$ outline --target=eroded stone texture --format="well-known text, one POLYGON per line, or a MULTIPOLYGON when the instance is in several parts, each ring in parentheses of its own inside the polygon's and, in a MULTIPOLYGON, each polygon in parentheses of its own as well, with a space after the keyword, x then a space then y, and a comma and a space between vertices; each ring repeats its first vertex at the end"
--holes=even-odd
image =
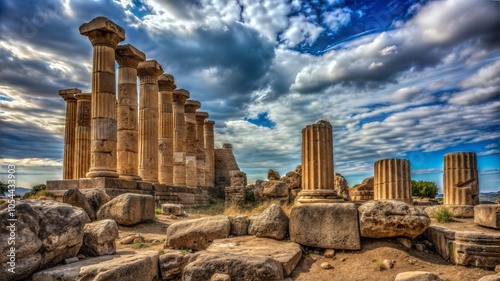
POLYGON ((69 204, 73 206, 82 208, 86 213, 91 221, 95 221, 96 219, 96 213, 90 205, 85 196, 81 193, 79 189, 73 188, 69 188, 64 194, 62 199, 63 203, 69 204))
POLYGON ((117 118, 117 170, 120 177, 128 179, 139 180, 138 169, 138 115, 137 82, 137 68, 139 63, 143 62, 146 58, 145 54, 128 44, 118 46, 115 52, 116 61, 118 62, 118 83, 117 118))
POLYGON ((167 185, 173 185, 173 169, 174 163, 173 154, 174 150, 173 147, 174 139, 173 141, 174 130, 173 104, 172 92, 176 87, 173 76, 169 74, 163 74, 158 78, 159 94, 159 136, 158 143, 159 151, 158 162, 159 172, 158 179, 160 183, 167 185))
POLYGON ((249 219, 248 234, 263 238, 272 238, 278 240, 282 240, 287 236, 288 232, 289 223, 289 219, 280 206, 273 204, 270 206, 260 214, 252 216, 249 219))
POLYGON ((197 188, 197 170, 196 163, 197 151, 197 143, 196 120, 196 111, 201 105, 199 101, 193 100, 187 100, 185 107, 186 138, 186 187, 191 188, 197 188))
POLYGON ((337 173, 335 173, 334 182, 334 186, 336 191, 338 195, 342 197, 344 200, 349 201, 349 188, 348 184, 346 180, 341 174, 337 173))
POLYGON ((173 141, 174 139, 174 159, 173 178, 174 186, 186 186, 186 133, 185 110, 185 102, 190 96, 189 92, 183 89, 176 89, 172 91, 173 98, 174 130, 173 141))
POLYGON ((205 184, 210 194, 214 194, 215 178, 215 157, 214 134, 214 126, 215 122, 211 120, 206 120, 204 124, 204 133, 205 155, 205 184))
POLYGON ((175 204, 167 203, 161 205, 162 213, 163 214, 170 215, 181 216, 185 214, 184 207, 182 204, 175 204))
POLYGON ((228 219, 230 220, 231 228, 230 234, 233 236, 243 236, 248 234, 248 226, 250 221, 249 220, 247 216, 239 215, 241 216, 229 216, 228 219))
POLYGON ((115 241, 118 237, 118 227, 115 221, 110 219, 106 219, 90 223, 85 225, 84 230, 83 243, 81 247, 79 253, 80 253, 86 256, 95 256, 110 255, 114 254, 116 250, 116 246, 115 241))
POLYGON ((63 171, 63 179, 71 179, 75 178, 74 170, 75 168, 75 146, 76 142, 75 135, 75 131, 77 115, 77 99, 75 98, 75 94, 80 94, 82 90, 76 89, 68 89, 64 90, 60 90, 58 93, 64 100, 67 103, 66 108, 66 118, 65 127, 64 148, 63 171))
POLYGON ((280 176, 278 172, 271 169, 268 172, 268 180, 280 180, 280 176))
POLYGON ((187 264, 192 255, 188 253, 182 253, 177 250, 166 250, 165 253, 159 256, 159 267, 162 279, 163 280, 180 280, 182 271, 187 264))
POLYGON ((206 187, 205 178, 206 174, 205 165, 205 136, 204 127, 205 119, 209 117, 209 114, 206 112, 197 111, 195 115, 196 119, 196 158, 197 180, 197 186, 205 189, 206 187))
POLYGON ((228 218, 224 216, 214 216, 212 217, 207 217, 198 219, 175 222, 167 228, 167 239, 165 245, 171 248, 187 249, 200 250, 206 248, 213 240, 228 237, 230 232, 230 223, 228 218))
POLYGON ((145 222, 154 219, 155 211, 155 204, 153 196, 147 195, 129 193, 125 193, 114 198, 102 206, 97 213, 97 219, 112 219, 121 225, 133 225, 141 222, 145 222))
POLYGON ((457 152, 446 154, 444 157, 443 192, 444 190, 443 199, 444 205, 475 205, 479 204, 479 181, 477 167, 477 157, 475 153, 471 152, 457 152))
POLYGON ((411 175, 410 168, 410 162, 405 159, 382 159, 374 163, 374 200, 389 200, 389 199, 401 201, 412 205, 411 175))
POLYGON ((223 144, 221 149, 215 149, 215 184, 214 195, 220 198, 224 198, 225 188, 231 186, 231 177, 229 174, 230 171, 236 170, 240 170, 239 168, 232 150, 232 144, 223 144))
POLYGON ((366 201, 373 200, 374 198, 374 177, 369 177, 364 179, 361 183, 362 184, 355 185, 353 188, 349 189, 349 196, 351 201, 366 201))
POLYGON ((160 64, 154 60, 148 60, 139 64, 137 69, 140 80, 139 118, 139 175, 143 181, 155 183, 158 182, 158 101, 158 76, 164 72, 160 64))
POLYGON ((232 206, 239 207, 243 206, 245 202, 245 189, 246 175, 244 172, 237 170, 233 170, 229 172, 230 178, 230 182, 231 186, 225 188, 225 207, 228 208, 232 206))
POLYGON ((89 171, 87 174, 87 178, 104 177, 118 177, 116 152, 117 144, 116 96, 115 59, 115 50, 119 42, 125 39, 125 30, 105 17, 97 17, 91 21, 80 26, 80 33, 88 37, 93 46, 92 103, 92 107, 91 114, 92 118, 91 129, 91 162, 89 171))
POLYGON ((409 272, 404 272, 400 273, 396 276, 395 281, 442 281, 442 279, 434 273, 421 271, 407 271, 409 272))
POLYGON ((89 170, 90 166, 90 157, 91 119, 91 93, 81 93, 74 96, 77 100, 76 126, 75 131, 75 143, 74 166, 74 179, 86 178, 86 174, 89 170))
POLYGON ((476 205, 474 208, 474 222, 479 225, 488 227, 496 229, 500 229, 500 204, 491 204, 485 205, 476 205))

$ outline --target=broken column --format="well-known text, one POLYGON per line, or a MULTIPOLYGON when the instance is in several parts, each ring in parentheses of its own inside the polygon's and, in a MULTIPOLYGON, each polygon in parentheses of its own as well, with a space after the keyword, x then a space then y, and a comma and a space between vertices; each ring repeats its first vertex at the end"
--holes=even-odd
POLYGON ((185 102, 190 96, 189 92, 183 89, 176 89, 172 91, 173 99, 173 111, 174 133, 173 137, 174 141, 174 159, 173 178, 174 186, 186 186, 186 168, 185 164, 186 158, 186 133, 185 110, 185 102))
POLYGON ((215 165, 214 167, 215 160, 215 156, 214 133, 214 126, 215 122, 211 120, 206 120, 204 124, 204 133, 205 155, 205 186, 212 192, 213 192, 215 176, 215 165))
POLYGON ((186 134, 186 187, 191 188, 197 188, 197 178, 196 161, 197 147, 196 118, 195 113, 197 109, 201 106, 200 102, 193 100, 188 100, 185 105, 185 112, 186 134))
POLYGON ((139 117, 139 175, 144 182, 158 183, 158 94, 158 76, 164 72, 161 66, 156 60, 149 60, 139 63, 137 70, 140 81, 139 117))
POLYGON ((64 148, 63 171, 63 179, 74 179, 74 169, 75 147, 75 129, 77 114, 77 101, 74 95, 82 92, 78 89, 68 89, 66 90, 60 90, 58 93, 64 100, 67 104, 66 105, 65 135, 64 142, 64 148))
POLYGON ((412 204, 411 174, 410 169, 410 162, 406 159, 383 159, 375 162, 374 167, 374 200, 386 200, 390 199, 404 202, 408 204, 412 204))
POLYGON ((80 26, 80 33, 88 37, 93 46, 93 65, 92 88, 92 107, 91 114, 92 118, 91 129, 91 165, 87 177, 91 178, 100 177, 118 177, 116 152, 117 144, 116 96, 115 57, 115 50, 119 42, 125 40, 125 32, 121 27, 104 17, 97 17, 91 21, 80 26))
POLYGON ((197 179, 197 186, 205 188, 206 187, 205 178, 205 152, 204 127, 205 119, 209 117, 209 114, 206 112, 197 111, 195 115, 196 119, 196 123, 197 145, 196 143, 197 150, 196 157, 197 179))
POLYGON ((173 123, 172 92, 176 87, 173 76, 168 74, 163 74, 158 78, 159 94, 159 136, 158 143, 159 151, 158 160, 159 174, 158 178, 160 183, 171 186, 173 183, 173 138, 174 130, 173 123))
POLYGON ((479 204, 479 187, 477 165, 477 157, 475 153, 471 152, 456 152, 454 153, 449 153, 444 156, 443 193, 443 199, 444 205, 475 205, 479 204))
POLYGON ((243 206, 245 202, 245 187, 246 175, 244 172, 237 170, 233 170, 228 172, 231 179, 230 186, 225 188, 225 209, 233 206, 238 208, 243 206))
POLYGON ((118 46, 115 53, 116 59, 119 65, 118 74, 117 128, 118 132, 117 149, 117 170, 119 177, 128 179, 139 180, 138 171, 138 109, 137 86, 137 67, 139 63, 145 61, 146 55, 131 45, 127 44, 118 46))
POLYGON ((75 148, 74 171, 74 178, 77 179, 81 178, 85 178, 90 166, 90 155, 91 119, 91 93, 81 93, 79 94, 75 94, 75 98, 77 99, 77 105, 75 137, 75 148))

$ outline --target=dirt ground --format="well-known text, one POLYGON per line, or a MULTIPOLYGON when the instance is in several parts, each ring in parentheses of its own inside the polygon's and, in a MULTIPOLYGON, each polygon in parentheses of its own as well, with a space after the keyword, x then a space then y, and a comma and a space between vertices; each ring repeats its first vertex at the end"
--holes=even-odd
MULTIPOLYGON (((362 239, 362 251, 336 251, 334 258, 325 258, 320 250, 306 248, 302 259, 290 277, 294 280, 301 281, 351 281, 362 280, 393 281, 398 273, 409 271, 428 271, 439 275, 443 280, 452 281, 475 281, 486 275, 496 274, 493 270, 489 270, 473 267, 457 266, 443 260, 440 256, 433 252, 419 252, 414 249, 408 250, 394 239, 362 239), (376 265, 386 259, 393 261, 394 265, 393 269, 379 271, 376 265), (326 270, 319 266, 324 262, 329 262, 334 268, 326 270)), ((145 237, 146 241, 158 240, 155 242, 145 243, 142 248, 132 244, 124 245, 117 242, 117 252, 122 254, 134 252, 156 250, 162 251, 167 227, 176 221, 197 218, 201 215, 190 215, 184 218, 174 219, 164 215, 157 215, 156 222, 137 225, 130 227, 120 226, 120 239, 131 234, 139 233, 145 237)), ((499 232, 477 226, 469 219, 461 219, 452 223, 442 224, 443 226, 457 228, 464 230, 479 230, 485 232, 499 232)))

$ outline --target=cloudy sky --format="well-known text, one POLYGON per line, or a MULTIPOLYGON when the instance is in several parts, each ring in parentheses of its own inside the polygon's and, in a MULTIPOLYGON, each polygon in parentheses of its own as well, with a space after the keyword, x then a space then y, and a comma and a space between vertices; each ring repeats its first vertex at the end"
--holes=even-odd
POLYGON ((335 171, 344 175, 352 186, 373 173, 373 162, 383 158, 398 157, 410 159, 413 179, 434 181, 442 186, 443 154, 456 151, 473 151, 478 153, 481 191, 496 191, 500 189, 500 35, 499 2, 478 0, 428 1, 373 1, 197 0, 174 1, 160 0, 87 0, 35 1, 2 0, 0 5, 0 145, 1 179, 5 180, 6 164, 17 164, 17 185, 29 187, 46 180, 61 178, 62 167, 65 103, 56 93, 60 89, 77 87, 88 93, 91 85, 91 45, 87 38, 79 34, 79 26, 97 16, 105 16, 126 29, 126 43, 131 44, 162 64, 165 72, 174 75, 177 86, 189 90, 216 123, 216 144, 232 143, 238 163, 252 181, 265 178, 269 168, 284 174, 301 163, 301 128, 320 119, 330 120, 334 127, 335 171))

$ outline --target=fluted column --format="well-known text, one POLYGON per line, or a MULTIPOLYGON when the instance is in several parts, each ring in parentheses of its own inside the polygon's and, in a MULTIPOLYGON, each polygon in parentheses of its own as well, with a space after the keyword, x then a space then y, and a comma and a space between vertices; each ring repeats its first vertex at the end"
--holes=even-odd
POLYGON ((63 171, 63 179, 74 179, 74 166, 75 144, 75 131, 77 112, 77 101, 74 95, 82 92, 78 89, 68 89, 66 90, 60 90, 58 93, 64 100, 66 103, 66 112, 65 129, 64 148, 63 171))
POLYGON ((330 123, 321 119, 315 124, 307 125, 302 131, 302 189, 298 196, 298 201, 302 203, 331 202, 344 201, 338 195, 334 188, 333 146, 333 138, 332 127, 330 123))
POLYGON ((159 87, 159 127, 158 152, 159 182, 168 185, 173 185, 173 138, 174 130, 173 125, 172 92, 176 87, 173 76, 168 74, 164 74, 159 77, 158 83, 159 87))
POLYGON ((205 186, 210 189, 215 187, 215 181, 214 183, 215 175, 215 164, 214 166, 215 158, 214 133, 214 126, 215 122, 211 120, 206 120, 204 124, 204 134, 205 156, 205 186))
POLYGON ((479 181, 477 167, 477 157, 475 153, 471 152, 457 152, 453 153, 449 153, 444 156, 443 193, 444 193, 443 200, 445 205, 475 205, 479 204, 479 181))
POLYGON ((75 146, 74 173, 74 178, 77 179, 81 178, 85 178, 88 171, 90 167, 90 159, 91 117, 91 93, 85 93, 83 94, 75 94, 75 98, 77 99, 77 113, 75 135, 75 146))
POLYGON ((92 98, 91 114, 92 118, 91 127, 91 165, 87 177, 91 178, 100 177, 118 177, 116 152, 117 144, 116 96, 115 57, 115 50, 119 42, 125 40, 125 32, 121 27, 104 17, 97 17, 88 23, 84 24, 80 27, 80 33, 88 37, 93 46, 93 55, 92 98))
POLYGON ((206 112, 197 111, 195 115, 196 119, 196 123, 197 145, 196 143, 197 149, 196 159, 197 179, 197 186, 205 188, 206 187, 205 170, 205 152, 204 129, 204 125, 205 119, 209 117, 209 114, 206 112))
POLYGON ((158 76, 163 73, 162 67, 154 60, 147 60, 147 61, 139 63, 137 71, 140 79, 139 119, 139 176, 146 182, 150 182, 154 183, 158 182, 158 95, 158 76))
POLYGON ((118 132, 117 149, 117 171, 120 178, 139 180, 141 179, 138 174, 138 109, 137 86, 137 68, 139 63, 145 61, 146 55, 129 44, 117 46, 115 54, 119 67, 118 70, 118 90, 117 113, 117 128, 118 132))
POLYGON ((411 176, 409 160, 403 159, 382 159, 374 163, 374 200, 386 200, 390 199, 397 200, 410 204, 412 203, 411 176))
POLYGON ((174 182, 174 186, 186 186, 186 133, 185 110, 185 104, 190 95, 189 92, 183 89, 176 89, 172 91, 173 98, 174 130, 174 176, 173 180, 174 182))
POLYGON ((188 100, 185 105, 185 112, 186 134, 186 187, 191 188, 197 188, 197 171, 196 167, 197 145, 196 120, 195 112, 201 105, 198 101, 192 100, 188 100))

